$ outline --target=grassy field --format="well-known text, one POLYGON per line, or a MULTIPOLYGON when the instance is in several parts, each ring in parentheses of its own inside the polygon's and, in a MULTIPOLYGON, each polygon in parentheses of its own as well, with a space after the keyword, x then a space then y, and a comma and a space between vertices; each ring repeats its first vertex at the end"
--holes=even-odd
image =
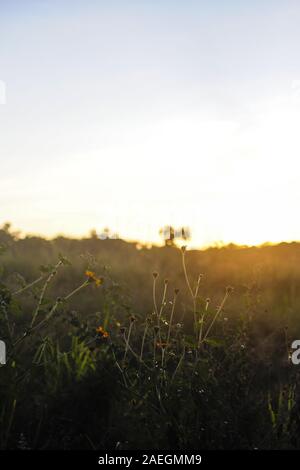
POLYGON ((0 260, 0 337, 7 345, 7 363, 0 369, 0 448, 41 449, 210 449, 299 448, 300 430, 299 366, 292 365, 290 359, 292 340, 300 338, 300 244, 294 243, 249 248, 233 246, 190 251, 173 246, 147 248, 119 240, 100 240, 95 237, 78 240, 61 237, 50 241, 35 237, 18 238, 5 226, 0 232, 1 255, 0 260))

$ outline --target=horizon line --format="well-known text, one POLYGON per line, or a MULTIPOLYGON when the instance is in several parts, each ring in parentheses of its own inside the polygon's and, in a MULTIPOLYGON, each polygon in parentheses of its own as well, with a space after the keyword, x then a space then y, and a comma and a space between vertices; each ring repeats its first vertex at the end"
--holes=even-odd
MULTIPOLYGON (((116 233, 111 232, 111 236, 102 236, 105 230, 106 229, 100 230, 91 229, 88 234, 74 235, 62 232, 58 232, 53 235, 47 235, 41 232, 27 232, 18 229, 14 230, 11 222, 1 224, 0 231, 5 230, 11 235, 17 239, 23 240, 27 238, 39 238, 48 241, 53 241, 60 238, 81 241, 81 240, 96 239, 100 241, 110 241, 117 240, 136 245, 138 250, 145 248, 150 249, 153 247, 162 248, 169 245, 163 241, 160 242, 141 240, 129 237, 123 237, 116 233)), ((189 240, 176 241, 168 246, 171 246, 179 249, 183 246, 186 246, 188 250, 206 250, 216 248, 223 248, 234 247, 239 249, 248 248, 261 248, 271 246, 278 246, 282 244, 296 244, 300 243, 300 239, 298 240, 293 239, 287 240, 288 239, 273 242, 267 240, 261 243, 252 243, 254 244, 241 243, 234 241, 225 242, 221 240, 216 240, 206 244, 193 244, 192 238, 189 240)))

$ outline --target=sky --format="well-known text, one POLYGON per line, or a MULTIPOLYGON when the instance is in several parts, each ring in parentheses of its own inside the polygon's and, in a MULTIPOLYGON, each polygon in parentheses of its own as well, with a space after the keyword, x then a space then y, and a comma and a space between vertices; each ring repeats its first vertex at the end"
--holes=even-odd
POLYGON ((300 5, 299 1, 254 0, 247 2, 232 0, 193 1, 147 0, 132 1, 0 0, 0 224, 9 221, 24 232, 53 236, 60 234, 84 236, 92 229, 101 231, 106 225, 126 239, 147 242, 159 242, 159 227, 167 224, 190 227, 193 246, 204 246, 218 242, 246 244, 300 240, 298 212, 300 198, 300 5))

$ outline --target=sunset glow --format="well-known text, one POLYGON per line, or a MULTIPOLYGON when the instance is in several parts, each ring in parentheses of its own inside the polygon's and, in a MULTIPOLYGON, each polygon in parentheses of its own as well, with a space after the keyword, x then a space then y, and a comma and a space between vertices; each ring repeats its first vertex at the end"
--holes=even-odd
POLYGON ((300 39, 298 24, 300 10, 297 2, 252 2, 246 6, 234 1, 225 11, 220 2, 203 3, 190 1, 190 8, 182 10, 180 2, 121 2, 106 3, 90 1, 76 5, 70 14, 64 2, 39 2, 28 1, 14 17, 9 6, 1 7, 0 79, 6 86, 6 102, 0 105, 1 206, 0 224, 8 220, 24 232, 53 236, 60 233, 76 236, 86 235, 92 227, 99 231, 108 226, 124 238, 159 243, 159 228, 166 224, 191 227, 193 247, 217 242, 247 244, 296 240, 300 239, 297 212, 300 199, 299 177, 300 173, 300 68, 296 49, 300 39), (250 33, 254 21, 256 26, 254 39, 250 33))

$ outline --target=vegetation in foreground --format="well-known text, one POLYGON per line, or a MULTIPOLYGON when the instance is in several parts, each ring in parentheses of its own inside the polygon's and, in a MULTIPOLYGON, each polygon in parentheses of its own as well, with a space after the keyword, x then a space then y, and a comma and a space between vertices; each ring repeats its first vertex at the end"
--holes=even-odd
POLYGON ((299 331, 297 310, 299 303, 298 285, 300 276, 298 244, 248 249, 234 247, 196 252, 170 247, 148 249, 116 240, 89 239, 78 241, 61 238, 53 241, 32 238, 20 239, 5 226, 0 234, 3 251, 1 258, 0 311, 1 338, 7 344, 7 364, 0 367, 0 448, 37 449, 61 448, 66 449, 210 449, 299 448, 300 430, 299 369, 290 363, 290 344, 299 331))

